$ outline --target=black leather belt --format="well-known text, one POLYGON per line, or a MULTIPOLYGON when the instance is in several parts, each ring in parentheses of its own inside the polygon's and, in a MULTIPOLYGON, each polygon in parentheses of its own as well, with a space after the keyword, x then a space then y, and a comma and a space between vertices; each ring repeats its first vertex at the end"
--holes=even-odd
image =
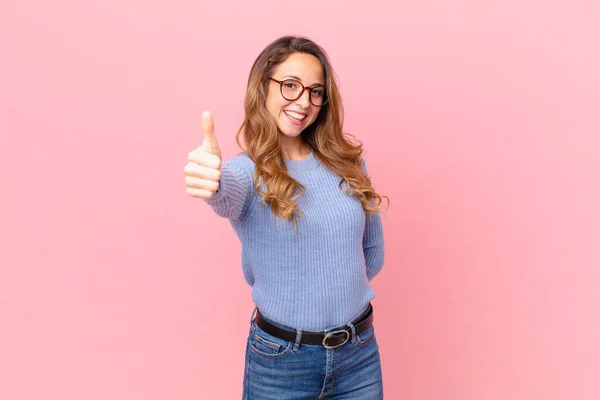
MULTIPOLYGON (((334 348, 342 346, 353 336, 350 327, 345 328, 327 333, 328 334, 313 332, 302 332, 300 344, 317 344, 322 345, 327 348, 334 348)), ((270 323, 262 317, 259 310, 255 317, 255 324, 267 333, 278 338, 291 342, 296 342, 296 331, 293 331, 281 328, 270 323)), ((369 303, 368 308, 363 315, 357 317, 355 321, 350 321, 354 326, 356 335, 359 335, 372 326, 373 320, 373 306, 369 303)))

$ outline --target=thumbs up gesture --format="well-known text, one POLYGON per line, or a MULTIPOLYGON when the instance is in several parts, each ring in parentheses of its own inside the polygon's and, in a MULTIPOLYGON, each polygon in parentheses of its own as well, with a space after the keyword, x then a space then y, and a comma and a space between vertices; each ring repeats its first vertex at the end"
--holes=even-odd
POLYGON ((187 194, 193 197, 207 199, 212 198, 219 188, 219 182, 221 175, 220 171, 222 160, 221 153, 214 131, 214 123, 210 112, 205 111, 202 116, 203 122, 202 126, 204 135, 203 140, 200 146, 188 154, 188 162, 184 169, 187 188, 187 194))

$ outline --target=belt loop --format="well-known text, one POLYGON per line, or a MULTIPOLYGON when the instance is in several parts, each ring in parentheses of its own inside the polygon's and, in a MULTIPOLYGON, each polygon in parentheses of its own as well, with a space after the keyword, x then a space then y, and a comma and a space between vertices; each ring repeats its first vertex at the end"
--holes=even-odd
POLYGON ((255 306, 252 313, 250 320, 250 322, 253 332, 254 330, 254 326, 253 328, 252 323, 254 319, 254 317, 258 309, 257 306, 255 306))
POLYGON ((355 328, 352 322, 348 322, 348 324, 347 324, 350 328, 352 333, 352 337, 351 341, 352 343, 356 343, 356 337, 355 328))
POLYGON ((293 349, 294 352, 297 352, 299 348, 301 340, 303 330, 298 328, 296 331, 296 338, 293 349))

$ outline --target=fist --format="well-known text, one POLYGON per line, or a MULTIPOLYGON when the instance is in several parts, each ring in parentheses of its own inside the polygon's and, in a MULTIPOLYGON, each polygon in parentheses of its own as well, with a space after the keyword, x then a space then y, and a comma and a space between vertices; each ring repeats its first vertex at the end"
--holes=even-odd
POLYGON ((184 169, 187 194, 193 197, 207 199, 212 198, 219 188, 221 162, 222 162, 220 149, 214 131, 214 123, 210 112, 206 111, 202 114, 203 122, 203 140, 200 146, 188 153, 188 162, 184 169))

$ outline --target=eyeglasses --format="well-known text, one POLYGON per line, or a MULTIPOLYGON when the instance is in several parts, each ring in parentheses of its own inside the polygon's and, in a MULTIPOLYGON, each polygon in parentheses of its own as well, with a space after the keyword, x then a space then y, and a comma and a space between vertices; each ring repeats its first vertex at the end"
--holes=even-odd
POLYGON ((294 101, 300 98, 303 94, 305 90, 309 89, 309 99, 312 104, 317 107, 320 107, 327 103, 327 99, 325 87, 321 85, 310 87, 306 87, 299 81, 292 79, 288 79, 281 81, 271 78, 269 79, 280 84, 280 90, 283 98, 289 101, 294 101))

